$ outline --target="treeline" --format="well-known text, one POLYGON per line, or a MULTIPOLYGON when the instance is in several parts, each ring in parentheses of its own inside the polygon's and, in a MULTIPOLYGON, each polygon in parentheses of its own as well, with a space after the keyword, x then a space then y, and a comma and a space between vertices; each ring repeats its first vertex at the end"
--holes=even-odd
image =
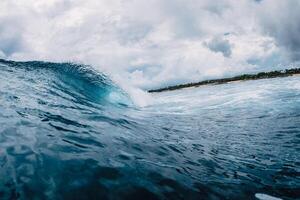
POLYGON ((225 78, 208 80, 192 83, 183 84, 172 86, 157 89, 147 91, 151 93, 158 92, 169 91, 181 89, 183 88, 194 87, 211 84, 222 84, 234 81, 254 80, 261 79, 273 78, 280 77, 284 77, 291 76, 296 74, 300 74, 300 68, 296 68, 292 69, 287 69, 278 71, 262 72, 255 74, 245 74, 229 78, 225 78))

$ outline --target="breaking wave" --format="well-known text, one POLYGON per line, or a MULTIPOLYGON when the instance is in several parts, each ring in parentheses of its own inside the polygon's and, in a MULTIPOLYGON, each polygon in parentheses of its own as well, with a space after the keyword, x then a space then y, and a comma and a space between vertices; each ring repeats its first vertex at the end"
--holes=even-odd
POLYGON ((103 74, 88 66, 69 63, 29 62, 0 61, 0 199, 255 199, 271 198, 294 199, 299 198, 300 150, 300 81, 299 77, 291 77, 208 86, 164 93, 152 94, 154 101, 150 106, 137 107, 127 93, 103 74))

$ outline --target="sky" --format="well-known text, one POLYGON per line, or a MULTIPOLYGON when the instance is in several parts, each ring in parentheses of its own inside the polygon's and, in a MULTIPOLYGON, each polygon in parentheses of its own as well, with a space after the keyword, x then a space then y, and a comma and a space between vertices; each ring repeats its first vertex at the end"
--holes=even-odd
POLYGON ((300 1, 294 0, 218 0, 214 1, 208 0, 0 0, 0 58, 11 60, 34 60, 58 62, 73 62, 87 64, 108 75, 117 82, 146 90, 170 85, 223 77, 256 71, 266 71, 297 66, 300 59, 300 1))

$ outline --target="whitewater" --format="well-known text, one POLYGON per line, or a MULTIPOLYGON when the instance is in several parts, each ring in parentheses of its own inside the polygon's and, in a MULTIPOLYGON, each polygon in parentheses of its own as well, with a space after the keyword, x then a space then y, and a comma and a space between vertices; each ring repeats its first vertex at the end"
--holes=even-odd
POLYGON ((0 61, 0 199, 296 199, 300 197, 300 76, 230 83, 221 85, 211 85, 168 92, 151 94, 152 102, 142 107, 135 105, 136 100, 122 87, 116 84, 107 76, 89 66, 69 63, 31 62, 0 61))

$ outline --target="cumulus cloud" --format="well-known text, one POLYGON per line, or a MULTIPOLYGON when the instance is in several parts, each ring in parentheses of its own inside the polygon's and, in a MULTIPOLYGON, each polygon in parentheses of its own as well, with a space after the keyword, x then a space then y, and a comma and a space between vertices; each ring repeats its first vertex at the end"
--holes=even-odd
POLYGON ((275 3, 270 0, 266 0, 261 3, 262 5, 260 13, 260 22, 265 33, 275 38, 276 41, 279 46, 285 49, 285 51, 292 60, 300 61, 300 25, 299 21, 300 17, 300 1, 289 0, 283 1, 279 1, 275 3))
POLYGON ((232 48, 230 42, 226 39, 224 39, 220 37, 216 37, 214 38, 208 42, 205 42, 204 45, 208 47, 211 51, 217 52, 221 52, 222 53, 224 57, 230 57, 232 52, 231 49, 232 48))
POLYGON ((261 1, 249 0, 236 1, 232 0, 221 0, 217 1, 203 0, 199 1, 189 0, 49 0, 0 0, 0 56, 8 59, 23 60, 71 61, 89 64, 110 75, 115 81, 144 89, 156 88, 167 85, 225 76, 256 70, 262 71, 269 65, 275 67, 287 58, 275 59, 276 55, 287 54, 294 60, 299 57, 299 41, 297 37, 299 26, 296 19, 300 16, 296 11, 300 4, 290 0, 277 2, 265 0, 261 1))
POLYGON ((2 52, 3 56, 10 56, 16 52, 19 52, 26 49, 25 41, 22 35, 23 25, 17 21, 16 21, 14 16, 2 16, 0 22, 0 52, 2 52))

